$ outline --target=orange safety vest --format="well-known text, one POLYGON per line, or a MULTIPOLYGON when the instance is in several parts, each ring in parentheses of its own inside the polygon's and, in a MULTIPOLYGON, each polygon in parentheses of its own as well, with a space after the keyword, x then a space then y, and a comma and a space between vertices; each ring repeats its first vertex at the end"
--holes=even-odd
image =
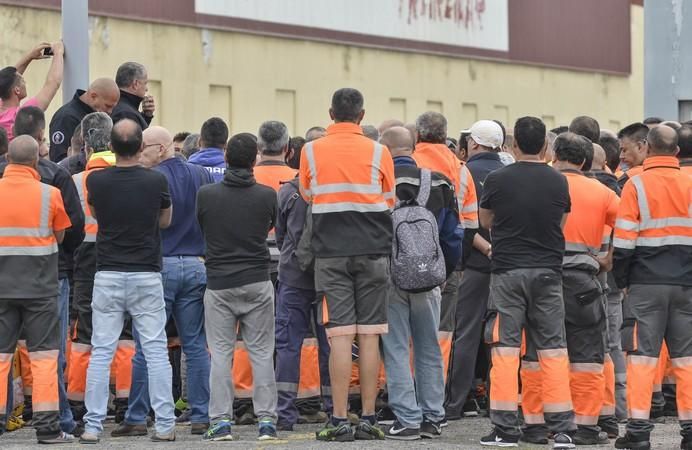
POLYGON ((0 298, 44 298, 47 289, 53 290, 43 284, 55 282, 56 291, 48 296, 57 294, 57 282, 58 244, 54 234, 55 230, 63 230, 69 228, 71 224, 65 212, 63 201, 59 190, 49 185, 40 182, 40 176, 35 169, 23 165, 9 164, 0 180, 0 268, 0 279, 11 282, 0 294, 0 298))
POLYGON ((426 168, 443 174, 453 183, 459 208, 460 222, 463 228, 478 228, 478 203, 474 180, 465 163, 459 160, 448 148, 445 144, 418 143, 412 156, 419 167, 426 168))
POLYGON ((618 211, 619 199, 613 191, 594 179, 584 176, 581 172, 574 170, 562 171, 567 179, 571 202, 571 211, 568 215, 563 232, 565 239, 565 254, 563 258, 563 267, 598 272, 600 268, 594 257, 608 250, 610 238, 610 227, 614 226, 618 211))
POLYGON ((692 265, 690 259, 692 252, 692 177, 681 172, 678 159, 673 156, 652 156, 645 160, 642 173, 631 178, 623 189, 620 207, 615 227, 614 244, 616 249, 615 274, 618 275, 618 259, 630 259, 621 265, 621 270, 628 270, 620 276, 627 275, 630 283, 692 285, 692 265))

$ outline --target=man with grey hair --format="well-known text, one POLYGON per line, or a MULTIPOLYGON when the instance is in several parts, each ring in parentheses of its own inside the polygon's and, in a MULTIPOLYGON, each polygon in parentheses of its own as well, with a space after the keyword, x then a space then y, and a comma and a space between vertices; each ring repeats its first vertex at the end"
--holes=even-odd
MULTIPOLYGON (((0 226, 4 233, 0 246, 0 353, 0 399, 7 400, 7 375, 10 371, 20 332, 26 341, 34 380, 33 403, 33 426, 39 443, 56 444, 73 442, 74 436, 61 430, 59 407, 59 366, 58 359, 60 340, 58 302, 58 244, 64 239, 64 230, 71 226, 59 190, 40 181, 38 172, 39 144, 29 135, 20 135, 10 143, 7 157, 9 162, 0 181, 0 226)), ((0 406, 0 431, 5 429, 5 404, 0 406)))
POLYGON ((444 174, 453 184, 459 211, 460 224, 458 228, 458 233, 463 234, 462 253, 462 258, 457 269, 449 277, 442 293, 441 312, 438 338, 442 350, 444 366, 444 372, 446 375, 451 355, 452 341, 455 325, 455 317, 457 301, 457 293, 461 276, 461 270, 471 251, 473 240, 478 228, 478 208, 476 192, 473 178, 465 163, 459 160, 446 145, 447 131, 447 120, 443 115, 437 112, 429 111, 419 116, 416 121, 417 142, 413 156, 419 167, 444 174))
POLYGON ((326 130, 324 127, 318 126, 314 126, 312 127, 306 131, 305 138, 307 142, 310 142, 325 136, 326 134, 326 130))
POLYGON ((146 69, 142 64, 134 62, 125 62, 118 69, 116 74, 115 81, 120 91, 120 98, 118 104, 113 108, 112 117, 114 123, 126 118, 135 121, 143 130, 147 128, 153 119, 155 108, 154 97, 146 95, 148 90, 148 74, 146 69))
MULTIPOLYGON (((88 193, 86 187, 86 179, 93 172, 108 167, 114 163, 114 157, 110 150, 110 136, 113 125, 111 118, 104 112, 91 112, 83 118, 80 125, 84 142, 84 152, 85 170, 75 174, 73 178, 80 200, 85 217, 85 239, 73 254, 73 295, 72 306, 78 316, 75 334, 71 337, 72 343, 67 381, 67 396, 75 418, 81 421, 86 411, 84 403, 86 373, 91 353, 92 323, 92 294, 96 269, 96 250, 95 245, 97 224, 87 204, 88 193)), ((119 374, 131 373, 131 367, 119 363, 116 375, 116 416, 123 415, 127 404, 127 394, 129 390, 129 378, 119 374), (127 379, 127 390, 122 389, 123 379, 127 379)), ((130 332, 125 336, 121 336, 118 342, 118 361, 131 361, 133 351, 129 351, 134 345, 130 332)))
MULTIPOLYGON (((260 126, 257 137, 257 145, 260 158, 254 169, 254 175, 257 183, 273 188, 278 193, 282 183, 288 182, 295 178, 297 171, 287 165, 287 161, 291 158, 293 151, 289 149, 289 133, 285 124, 278 121, 266 121, 260 126)), ((275 230, 271 229, 268 238, 268 242, 272 264, 270 266, 270 270, 272 281, 276 281, 278 272, 277 270, 280 253, 276 245, 275 230)))
POLYGON ((380 137, 380 134, 378 130, 375 126, 371 125, 362 125, 361 128, 365 136, 375 141, 378 141, 380 137))

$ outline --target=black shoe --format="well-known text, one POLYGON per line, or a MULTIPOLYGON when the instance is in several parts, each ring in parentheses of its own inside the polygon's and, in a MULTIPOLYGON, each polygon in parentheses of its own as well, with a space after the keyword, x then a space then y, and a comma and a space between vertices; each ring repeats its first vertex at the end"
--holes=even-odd
POLYGON ((400 440, 417 440, 421 438, 420 433, 418 429, 405 427, 397 420, 395 420, 392 426, 388 428, 385 434, 385 439, 400 440))
POLYGON ((466 401, 462 409, 462 415, 465 417, 477 417, 479 414, 480 407, 475 399, 471 398, 466 401))
POLYGON ((572 437, 574 444, 579 445, 594 445, 607 444, 609 441, 607 433, 603 431, 599 432, 588 430, 582 428, 578 428, 576 432, 572 437))
POLYGON ((619 435, 619 427, 616 418, 611 421, 599 421, 598 426, 602 431, 606 433, 609 439, 616 439, 619 435))
POLYGON ((615 441, 614 446, 617 449, 642 450, 649 450, 651 447, 650 440, 638 440, 633 437, 628 431, 624 437, 620 437, 615 441))
POLYGON ((440 437, 442 432, 441 422, 435 422, 425 419, 421 425, 420 429, 420 433, 421 437, 428 439, 434 439, 440 437))
POLYGON ((576 447, 573 437, 565 433, 555 433, 553 439, 554 439, 553 448, 556 449, 570 449, 576 447))
POLYGON ((395 415, 389 407, 384 407, 377 412, 376 416, 378 424, 385 425, 393 425, 397 419, 395 415))
POLYGON ((498 430, 493 430, 490 434, 480 439, 480 444, 484 446, 505 447, 518 447, 519 436, 511 436, 504 433, 498 430))
POLYGON ((76 437, 77 437, 81 436, 84 432, 85 430, 83 425, 81 421, 77 421, 73 430, 72 430, 68 433, 76 437))
POLYGON ((519 439, 521 442, 533 444, 538 445, 547 445, 549 442, 547 435, 540 435, 536 433, 522 433, 519 439))
POLYGON ((437 423, 440 428, 444 428, 448 427, 448 420, 446 416, 441 420, 441 421, 437 423))

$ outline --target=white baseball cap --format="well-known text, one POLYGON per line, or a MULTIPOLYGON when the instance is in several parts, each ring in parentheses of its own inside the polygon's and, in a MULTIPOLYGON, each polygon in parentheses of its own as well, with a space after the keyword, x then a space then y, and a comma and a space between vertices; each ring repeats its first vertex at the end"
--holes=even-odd
POLYGON ((480 145, 494 149, 502 146, 504 142, 502 129, 499 124, 491 120, 480 120, 473 124, 469 130, 462 130, 462 133, 469 133, 471 138, 480 145))

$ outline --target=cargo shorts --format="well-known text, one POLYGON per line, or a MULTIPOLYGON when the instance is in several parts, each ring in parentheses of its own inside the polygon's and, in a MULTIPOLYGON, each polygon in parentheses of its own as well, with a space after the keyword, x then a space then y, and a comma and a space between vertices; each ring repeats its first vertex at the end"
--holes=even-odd
POLYGON ((390 283, 389 257, 381 255, 364 255, 315 259, 315 287, 318 294, 318 317, 321 324, 325 326, 328 337, 355 334, 386 334, 388 330, 387 313, 388 291, 390 283))

